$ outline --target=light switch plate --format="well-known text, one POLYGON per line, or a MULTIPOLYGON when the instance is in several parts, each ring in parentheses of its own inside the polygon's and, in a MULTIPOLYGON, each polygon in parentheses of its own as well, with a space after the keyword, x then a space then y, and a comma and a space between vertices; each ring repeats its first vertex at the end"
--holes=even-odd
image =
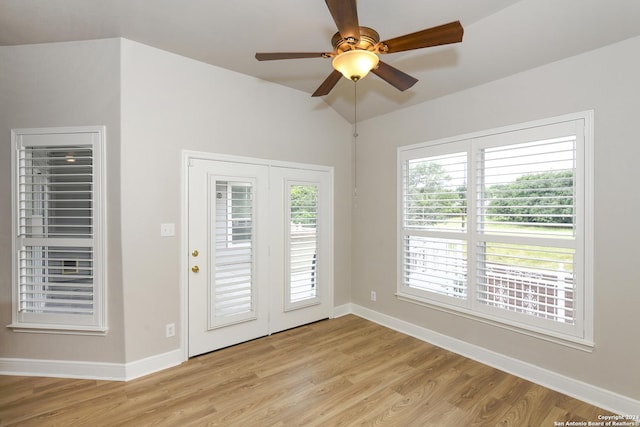
POLYGON ((164 223, 166 224, 161 224, 160 235, 164 237, 170 236, 174 236, 175 234, 175 224, 173 223, 164 223))

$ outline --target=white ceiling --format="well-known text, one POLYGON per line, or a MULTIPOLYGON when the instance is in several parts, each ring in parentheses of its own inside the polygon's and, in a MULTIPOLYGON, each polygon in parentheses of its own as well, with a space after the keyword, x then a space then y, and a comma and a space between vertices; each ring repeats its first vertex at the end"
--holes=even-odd
MULTIPOLYGON (((384 61, 419 79, 418 83, 405 92, 400 92, 373 74, 358 83, 358 120, 370 118, 616 42, 640 34, 640 0, 360 0, 357 5, 360 25, 376 28, 383 40, 460 19, 465 31, 463 43, 387 55, 384 61)), ((254 57, 255 52, 288 51, 318 52, 331 51, 330 38, 337 31, 323 0, 254 0, 232 1, 197 0, 0 0, 0 45, 9 45, 119 37, 126 38, 218 66, 296 89, 311 94, 332 71, 330 60, 321 58, 258 62, 254 57)), ((354 83, 343 78, 329 95, 316 100, 328 104, 349 121, 354 119, 354 83)))

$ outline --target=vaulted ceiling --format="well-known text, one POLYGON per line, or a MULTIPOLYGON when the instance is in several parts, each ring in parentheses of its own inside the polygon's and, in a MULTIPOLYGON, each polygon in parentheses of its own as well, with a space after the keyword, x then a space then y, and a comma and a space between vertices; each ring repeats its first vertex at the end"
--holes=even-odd
MULTIPOLYGON (((357 83, 358 120, 370 118, 610 44, 640 34, 640 0, 360 0, 357 5, 360 25, 376 28, 383 40, 460 19, 465 31, 462 43, 386 55, 384 61, 419 79, 419 83, 402 93, 373 74, 357 83)), ((240 1, 178 0, 0 0, 0 45, 12 45, 122 37, 311 94, 332 71, 330 59, 301 59, 259 62, 254 57, 255 52, 290 51, 313 52, 331 51, 331 38, 337 29, 323 0, 246 0, 240 1)), ((354 83, 342 78, 330 94, 316 100, 328 104, 349 121, 354 119, 354 83)))

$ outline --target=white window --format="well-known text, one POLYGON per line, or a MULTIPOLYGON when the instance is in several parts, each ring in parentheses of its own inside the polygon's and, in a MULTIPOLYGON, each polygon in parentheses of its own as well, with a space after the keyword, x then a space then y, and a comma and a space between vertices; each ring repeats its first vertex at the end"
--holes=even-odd
POLYGON ((591 139, 592 113, 586 112, 467 136, 400 148, 398 152, 399 189, 398 296, 519 330, 587 345, 592 344, 592 238, 590 221, 593 210, 591 206, 592 148, 591 139))
POLYGON ((22 129, 11 131, 14 154, 12 161, 14 250, 13 254, 13 322, 11 327, 47 331, 65 331, 97 333, 106 331, 103 238, 104 229, 103 203, 102 154, 104 135, 104 127, 83 127, 77 128, 22 129))

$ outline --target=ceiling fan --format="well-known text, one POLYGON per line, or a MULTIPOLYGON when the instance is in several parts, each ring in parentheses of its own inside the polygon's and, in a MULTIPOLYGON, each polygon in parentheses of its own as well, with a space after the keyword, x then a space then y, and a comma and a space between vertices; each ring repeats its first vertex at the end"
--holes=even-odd
POLYGON ((379 60, 378 54, 385 54, 461 42, 463 35, 463 28, 458 21, 426 29, 380 42, 379 34, 372 28, 359 26, 357 11, 356 0, 324 0, 338 29, 331 41, 333 48, 333 52, 286 52, 256 53, 255 57, 258 61, 309 58, 334 58, 332 63, 334 70, 311 96, 327 96, 343 75, 350 80, 357 81, 365 77, 370 71, 401 91, 405 90, 413 86, 418 80, 411 76, 379 60))

